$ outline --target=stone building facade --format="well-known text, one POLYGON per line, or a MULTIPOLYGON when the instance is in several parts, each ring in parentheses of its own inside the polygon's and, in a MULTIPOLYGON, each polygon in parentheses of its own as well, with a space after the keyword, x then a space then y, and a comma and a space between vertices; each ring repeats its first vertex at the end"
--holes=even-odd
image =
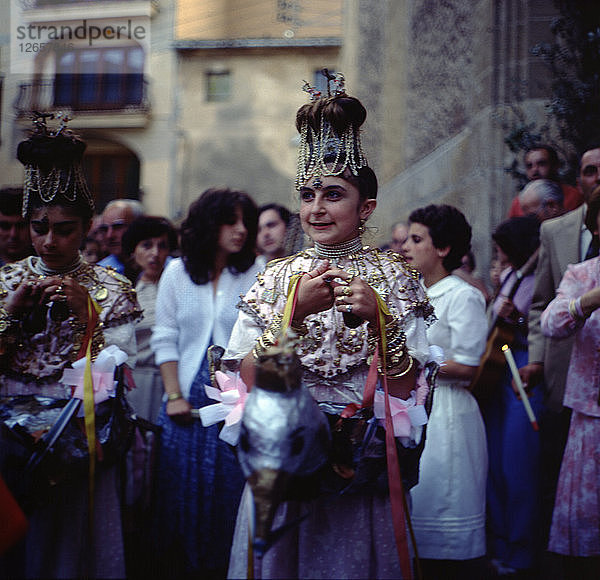
POLYGON ((474 249, 480 265, 480 274, 486 275, 492 249, 490 233, 506 216, 512 198, 517 192, 515 182, 504 170, 514 158, 504 143, 508 126, 515 121, 513 106, 524 112, 528 122, 545 122, 544 104, 550 93, 549 73, 530 49, 537 43, 551 40, 550 25, 556 13, 552 3, 541 0, 508 0, 500 2, 487 0, 387 1, 349 0, 348 5, 352 18, 347 19, 341 61, 351 72, 348 83, 365 103, 369 111, 366 132, 366 146, 382 184, 377 214, 380 236, 385 238, 393 221, 405 219, 413 209, 429 203, 450 203, 462 209, 474 228, 474 249))
MULTIPOLYGON (((293 187, 298 137, 294 125, 295 110, 308 99, 301 89, 303 80, 315 83, 322 66, 345 74, 349 92, 361 98, 369 112, 364 128, 364 148, 381 186, 371 242, 386 242, 392 223, 405 218, 413 208, 429 203, 452 203, 463 210, 474 227, 474 248, 484 277, 491 254, 490 232, 505 216, 517 186, 504 169, 513 159, 503 141, 516 105, 530 122, 544 122, 544 101, 549 97, 549 74, 530 49, 538 42, 550 39, 550 24, 556 13, 550 0, 215 0, 134 0, 120 3, 113 0, 27 0, 29 18, 65 20, 68 15, 100 22, 112 11, 118 19, 145 9, 150 16, 152 38, 144 64, 144 98, 134 115, 129 107, 76 112, 73 125, 88 142, 100 190, 115 170, 103 162, 112 157, 133 159, 137 166, 137 191, 122 190, 118 195, 135 196, 141 192, 147 211, 180 219, 191 201, 207 187, 225 185, 246 189, 260 203, 278 201, 293 209, 297 203, 293 187)), ((27 102, 22 89, 42 77, 53 82, 54 68, 15 74, 11 67, 8 43, 14 33, 4 3, 0 8, 0 67, 3 74, 0 158, 4 171, 2 185, 18 183, 23 170, 13 157, 27 124, 27 102)))

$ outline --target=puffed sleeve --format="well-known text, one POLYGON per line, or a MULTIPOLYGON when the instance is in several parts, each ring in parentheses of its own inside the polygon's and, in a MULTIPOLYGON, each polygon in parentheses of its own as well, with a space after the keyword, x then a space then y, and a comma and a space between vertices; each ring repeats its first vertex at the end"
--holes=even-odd
POLYGON ((448 308, 447 318, 450 331, 450 347, 446 355, 459 364, 470 366, 478 366, 486 345, 488 324, 486 313, 485 299, 480 291, 470 287, 464 287, 460 292, 456 293, 448 308))
POLYGON ((426 326, 435 320, 432 307, 418 279, 418 274, 403 263, 394 260, 390 263, 391 268, 390 279, 393 280, 390 293, 387 299, 388 306, 392 314, 398 316, 401 322, 406 339, 407 352, 421 364, 425 364, 429 356, 429 344, 426 331, 426 326))
POLYGON ((259 326, 254 318, 244 311, 240 310, 238 317, 232 331, 224 357, 224 360, 237 361, 241 361, 254 347, 256 340, 261 336, 263 329, 259 326))
POLYGON ((135 332, 136 323, 142 317, 142 310, 138 302, 136 293, 129 280, 116 272, 95 267, 95 271, 99 278, 102 287, 108 289, 108 297, 106 301, 100 300, 99 304, 103 308, 100 315, 103 325, 104 346, 114 345, 128 354, 128 365, 134 368, 137 351, 137 344, 135 332))

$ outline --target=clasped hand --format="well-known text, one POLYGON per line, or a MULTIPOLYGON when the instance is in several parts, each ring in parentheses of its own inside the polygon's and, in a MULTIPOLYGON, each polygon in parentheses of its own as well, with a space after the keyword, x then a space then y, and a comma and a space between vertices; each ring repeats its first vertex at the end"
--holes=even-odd
POLYGON ((326 260, 313 270, 303 275, 299 283, 293 323, 300 325, 307 315, 328 310, 334 306, 338 312, 353 314, 375 325, 377 324, 377 300, 371 287, 362 279, 338 268, 330 268, 329 262, 326 260))
POLYGON ((17 288, 8 295, 5 308, 12 315, 17 318, 30 312, 37 306, 47 304, 51 302, 65 302, 69 308, 82 323, 86 323, 88 318, 87 309, 88 291, 71 277, 61 278, 57 276, 50 276, 42 279, 31 279, 21 282, 17 288))

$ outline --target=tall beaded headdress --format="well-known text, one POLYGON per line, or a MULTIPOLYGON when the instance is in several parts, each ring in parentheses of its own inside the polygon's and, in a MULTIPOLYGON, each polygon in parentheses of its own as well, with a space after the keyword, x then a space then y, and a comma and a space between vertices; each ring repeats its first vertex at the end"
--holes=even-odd
POLYGON ((53 131, 47 126, 47 120, 56 118, 53 113, 35 113, 33 134, 18 145, 17 157, 25 167, 25 173, 22 215, 27 216, 31 196, 37 196, 45 203, 51 203, 58 195, 69 202, 74 202, 78 197, 82 197, 89 207, 94 211, 94 202, 82 172, 81 163, 86 144, 67 129, 68 116, 60 113, 55 116, 61 121, 59 127, 53 131))
POLYGON ((341 175, 347 168, 356 176, 359 169, 367 165, 367 161, 362 149, 360 138, 360 127, 366 118, 366 111, 359 100, 346 94, 344 76, 340 73, 332 75, 324 68, 322 72, 327 80, 327 95, 323 95, 305 80, 303 88, 311 97, 311 102, 303 106, 297 111, 296 126, 301 138, 299 150, 296 183, 297 190, 311 177, 325 175, 341 175))

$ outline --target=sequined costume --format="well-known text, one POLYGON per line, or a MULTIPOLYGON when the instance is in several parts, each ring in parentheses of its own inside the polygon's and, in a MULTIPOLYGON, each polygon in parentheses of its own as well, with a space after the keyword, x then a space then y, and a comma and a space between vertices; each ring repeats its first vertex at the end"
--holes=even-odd
MULTIPOLYGON (((125 575, 117 479, 115 467, 103 468, 100 463, 97 467, 95 498, 95 546, 91 554, 87 540, 87 495, 88 491, 87 476, 75 477, 60 485, 51 505, 43 505, 29 517, 29 530, 25 540, 10 556, 0 561, 0 576, 15 574, 30 577, 78 577, 92 573, 99 577, 120 577, 125 575)), ((22 320, 12 333, 15 342, 0 360, 0 397, 34 394, 57 398, 70 398, 70 388, 58 382, 64 368, 77 358, 85 329, 72 314, 64 321, 53 321, 47 309, 43 309, 35 319, 22 320)), ((94 355, 103 347, 112 344, 135 356, 134 321, 142 315, 129 280, 114 272, 80 260, 69 270, 58 274, 45 270, 43 262, 36 256, 0 268, 0 309, 4 304, 9 292, 14 290, 21 282, 51 275, 68 275, 82 285, 103 309, 93 339, 94 355)))
MULTIPOLYGON (((318 498, 309 502, 288 501, 279 507, 273 527, 278 527, 307 512, 309 517, 288 532, 265 554, 262 565, 262 577, 292 577, 399 578, 401 574, 395 547, 389 496, 369 489, 364 489, 356 493, 318 498)), ((303 381, 324 412, 338 414, 349 403, 360 403, 368 369, 369 353, 367 322, 352 330, 344 324, 343 315, 334 308, 307 316, 304 321, 308 331, 298 351, 303 367, 303 381)), ((419 284, 417 275, 398 254, 364 247, 355 252, 332 261, 336 266, 367 281, 381 296, 394 316, 400 321, 405 334, 408 353, 421 364, 426 361, 429 349, 424 326, 433 311, 419 284)), ((272 320, 281 315, 287 298, 288 285, 292 275, 313 270, 323 261, 312 247, 293 256, 271 262, 240 304, 241 311, 224 358, 241 359, 252 349, 256 340, 272 320)), ((247 524, 244 511, 239 511, 229 575, 234 578, 246 576, 247 524)))

